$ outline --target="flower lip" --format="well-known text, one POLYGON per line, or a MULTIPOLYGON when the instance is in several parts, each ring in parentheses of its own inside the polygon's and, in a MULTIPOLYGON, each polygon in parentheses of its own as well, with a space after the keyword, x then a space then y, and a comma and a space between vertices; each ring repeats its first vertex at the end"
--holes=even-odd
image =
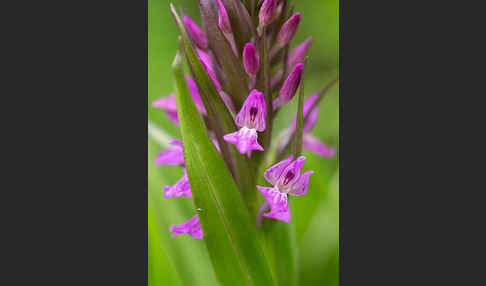
POLYGON ((306 160, 305 156, 301 156, 287 166, 282 172, 277 182, 276 186, 283 192, 284 192, 288 193, 291 189, 292 185, 299 179, 300 175, 301 169, 306 160))

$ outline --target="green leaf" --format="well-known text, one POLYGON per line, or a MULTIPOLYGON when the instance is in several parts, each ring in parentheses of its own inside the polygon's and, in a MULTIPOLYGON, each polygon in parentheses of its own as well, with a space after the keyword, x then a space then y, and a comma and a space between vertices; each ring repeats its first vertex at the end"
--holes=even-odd
POLYGON ((172 6, 172 10, 174 17, 182 36, 184 51, 189 67, 198 87, 201 97, 208 113, 208 118, 210 125, 215 132, 221 151, 223 158, 230 169, 238 185, 247 206, 251 214, 256 214, 257 211, 256 198, 255 177, 248 158, 244 154, 240 154, 234 145, 229 144, 223 140, 223 135, 237 131, 233 117, 225 105, 207 73, 204 69, 200 61, 192 47, 183 25, 179 17, 172 6))
POLYGON ((217 281, 211 265, 209 256, 203 243, 189 236, 179 236, 171 240, 170 225, 182 223, 195 215, 192 199, 186 198, 176 198, 164 199, 163 194, 163 185, 173 185, 183 174, 181 168, 176 166, 167 166, 155 167, 153 163, 157 154, 163 147, 150 136, 148 142, 148 227, 149 243, 148 247, 149 269, 149 285, 182 285, 186 286, 199 285, 216 285, 217 281), (164 256, 167 256, 168 263, 164 263, 164 256))
POLYGON ((217 279, 221 285, 274 285, 272 277, 257 237, 256 229, 253 220, 249 215, 234 181, 224 162, 209 138, 204 125, 196 109, 183 76, 182 58, 179 52, 174 60, 173 69, 176 86, 176 97, 182 137, 185 163, 195 205, 204 235, 204 239, 217 279))

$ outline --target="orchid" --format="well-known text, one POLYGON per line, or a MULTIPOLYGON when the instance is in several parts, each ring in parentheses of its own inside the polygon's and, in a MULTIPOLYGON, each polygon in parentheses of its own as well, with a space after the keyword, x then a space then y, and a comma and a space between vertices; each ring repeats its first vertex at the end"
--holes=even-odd
MULTIPOLYGON (((172 4, 170 8, 180 33, 179 49, 172 66, 176 92, 152 102, 152 107, 164 110, 168 119, 178 125, 181 137, 169 141, 170 146, 157 155, 155 166, 170 165, 183 171, 183 177, 163 187, 163 197, 171 202, 190 199, 194 206, 193 217, 185 222, 169 226, 170 237, 185 234, 203 240, 210 255, 218 282, 222 285, 230 285, 235 281, 245 281, 242 285, 275 285, 280 278, 273 276, 282 274, 280 269, 269 269, 278 265, 278 255, 268 255, 268 249, 262 246, 259 238, 270 235, 265 229, 265 225, 283 225, 284 230, 292 223, 292 212, 289 206, 290 196, 303 196, 309 191, 310 177, 314 172, 305 166, 306 157, 301 155, 302 148, 326 157, 335 156, 335 149, 325 145, 310 133, 317 123, 319 112, 318 104, 326 92, 314 93, 305 98, 303 82, 307 62, 306 54, 312 42, 311 36, 291 50, 290 46, 303 17, 300 12, 294 13, 287 0, 242 1, 236 0, 198 0, 202 22, 198 24, 182 11, 178 12, 172 4), (290 125, 276 142, 272 136, 276 131, 275 119, 278 114, 290 119, 294 111, 287 115, 280 111, 296 98, 297 112, 290 125), (271 263, 267 263, 267 259, 276 259, 271 263)), ((285 247, 274 245, 268 247, 285 247)))
POLYGON ((292 162, 293 156, 291 155, 286 159, 270 167, 264 174, 265 179, 274 187, 268 187, 256 186, 264 196, 266 201, 262 208, 264 210, 268 204, 271 208, 271 211, 267 213, 263 214, 263 216, 289 222, 290 220, 290 212, 288 204, 287 194, 297 196, 301 196, 306 193, 309 183, 309 177, 314 171, 307 171, 300 175, 301 169, 305 161, 305 157, 301 156, 292 162))

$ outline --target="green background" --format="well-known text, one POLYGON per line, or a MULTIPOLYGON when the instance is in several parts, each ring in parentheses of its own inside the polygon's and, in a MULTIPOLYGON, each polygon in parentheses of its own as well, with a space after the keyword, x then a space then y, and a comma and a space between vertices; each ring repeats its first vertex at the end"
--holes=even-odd
MULTIPOLYGON (((163 199, 163 185, 173 185, 183 174, 178 166, 166 166, 154 167, 153 163, 157 153, 165 148, 149 137, 148 148, 149 195, 148 202, 148 274, 150 286, 163 285, 217 285, 203 241, 184 235, 170 239, 169 225, 184 222, 195 214, 192 200, 184 197, 163 199)), ((307 159, 304 169, 315 169, 315 174, 311 176, 309 191, 305 196, 295 198, 292 218, 296 225, 299 285, 338 285, 339 277, 339 223, 338 162, 337 158, 322 158, 304 151, 307 159)), ((150 107, 153 101, 174 91, 170 67, 177 48, 177 29, 169 9, 169 3, 173 3, 177 8, 182 7, 189 16, 200 24, 200 18, 196 0, 169 1, 165 0, 148 0, 148 115, 150 120, 160 126, 173 138, 181 138, 177 126, 167 119, 163 110, 150 107)), ((302 12, 302 21, 291 46, 297 45, 309 36, 314 38, 308 53, 309 57, 304 77, 306 95, 321 88, 338 75, 339 6, 337 0, 296 0, 291 2, 295 5, 294 12, 302 12)), ((330 146, 338 146, 339 136, 339 107, 338 88, 334 86, 321 104, 319 122, 311 133, 330 146)), ((296 109, 296 100, 292 100, 279 115, 276 121, 274 135, 287 126, 292 119, 296 109)))

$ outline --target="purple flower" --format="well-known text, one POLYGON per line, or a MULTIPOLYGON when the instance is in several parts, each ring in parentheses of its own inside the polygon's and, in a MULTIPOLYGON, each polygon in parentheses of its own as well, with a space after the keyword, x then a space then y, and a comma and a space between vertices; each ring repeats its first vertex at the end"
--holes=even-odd
POLYGON ((301 18, 301 13, 296 13, 290 17, 282 26, 282 27, 277 36, 276 46, 282 47, 288 44, 292 39, 299 25, 301 18))
POLYGON ((265 0, 262 5, 259 12, 259 25, 260 27, 264 27, 270 24, 273 20, 275 15, 276 7, 276 1, 274 0, 265 0))
POLYGON ((232 33, 232 30, 228 14, 224 5, 221 1, 222 0, 217 0, 218 10, 218 26, 223 33, 228 34, 232 33))
POLYGON ((169 230, 173 233, 171 237, 175 237, 176 235, 183 234, 188 234, 195 238, 199 239, 203 239, 203 234, 199 220, 197 215, 194 216, 194 217, 187 221, 181 224, 176 225, 172 225, 169 230))
POLYGON ((202 29, 189 17, 188 16, 184 16, 184 22, 188 35, 194 43, 195 45, 201 49, 206 50, 208 47, 208 40, 206 35, 202 29))
POLYGON ((288 61, 288 68, 291 69, 297 64, 303 62, 306 53, 308 49, 312 42, 312 37, 309 37, 309 38, 299 45, 293 49, 289 56, 288 61))
POLYGON ((310 134, 304 134, 303 139, 303 143, 302 147, 307 150, 311 151, 323 157, 333 157, 336 153, 336 149, 333 147, 327 146, 318 139, 310 134))
POLYGON ((246 72, 251 76, 256 76, 257 73, 259 68, 259 57, 256 50, 254 46, 251 42, 250 42, 245 45, 243 52, 243 64, 246 72))
POLYGON ((165 198, 185 196, 185 197, 192 198, 192 194, 189 183, 187 174, 185 170, 184 171, 184 176, 177 182, 172 186, 164 186, 164 196, 165 198))
POLYGON ((170 120, 177 124, 179 123, 177 115, 177 113, 176 98, 174 94, 170 94, 169 96, 160 98, 154 101, 152 104, 153 107, 164 109, 166 111, 166 115, 168 118, 170 120))
POLYGON ((263 93, 262 93, 257 90, 252 90, 243 105, 235 120, 237 126, 242 127, 236 132, 224 135, 224 140, 232 144, 235 144, 239 152, 243 154, 247 154, 252 150, 256 150, 263 151, 263 147, 260 146, 257 140, 257 131, 261 132, 265 130, 265 126, 266 106, 263 93))
POLYGON ((182 141, 177 139, 173 139, 169 141, 169 145, 170 144, 174 146, 174 148, 170 148, 163 151, 158 154, 154 164, 158 166, 162 164, 169 165, 175 165, 184 164, 184 159, 183 152, 182 141))
POLYGON ((303 70, 303 64, 297 64, 283 83, 281 88, 279 92, 279 96, 273 100, 273 109, 275 110, 288 102, 293 98, 300 83, 303 70))
POLYGON ((274 165, 265 171, 264 175, 265 179, 274 187, 270 187, 256 186, 264 196, 271 209, 268 213, 264 213, 263 216, 289 222, 290 220, 290 212, 288 204, 287 195, 300 196, 306 194, 308 188, 310 175, 314 173, 314 171, 307 171, 300 175, 301 170, 306 158, 302 156, 293 161, 293 156, 289 156, 288 158, 274 165))
MULTIPOLYGON (((153 107, 164 109, 168 118, 177 124, 179 124, 177 113, 176 98, 174 94, 170 94, 169 96, 160 98, 154 101, 152 104, 153 107)), ((196 84, 192 78, 185 74, 185 78, 190 92, 197 109, 200 113, 206 116, 207 112, 205 108, 201 98, 196 84)))

